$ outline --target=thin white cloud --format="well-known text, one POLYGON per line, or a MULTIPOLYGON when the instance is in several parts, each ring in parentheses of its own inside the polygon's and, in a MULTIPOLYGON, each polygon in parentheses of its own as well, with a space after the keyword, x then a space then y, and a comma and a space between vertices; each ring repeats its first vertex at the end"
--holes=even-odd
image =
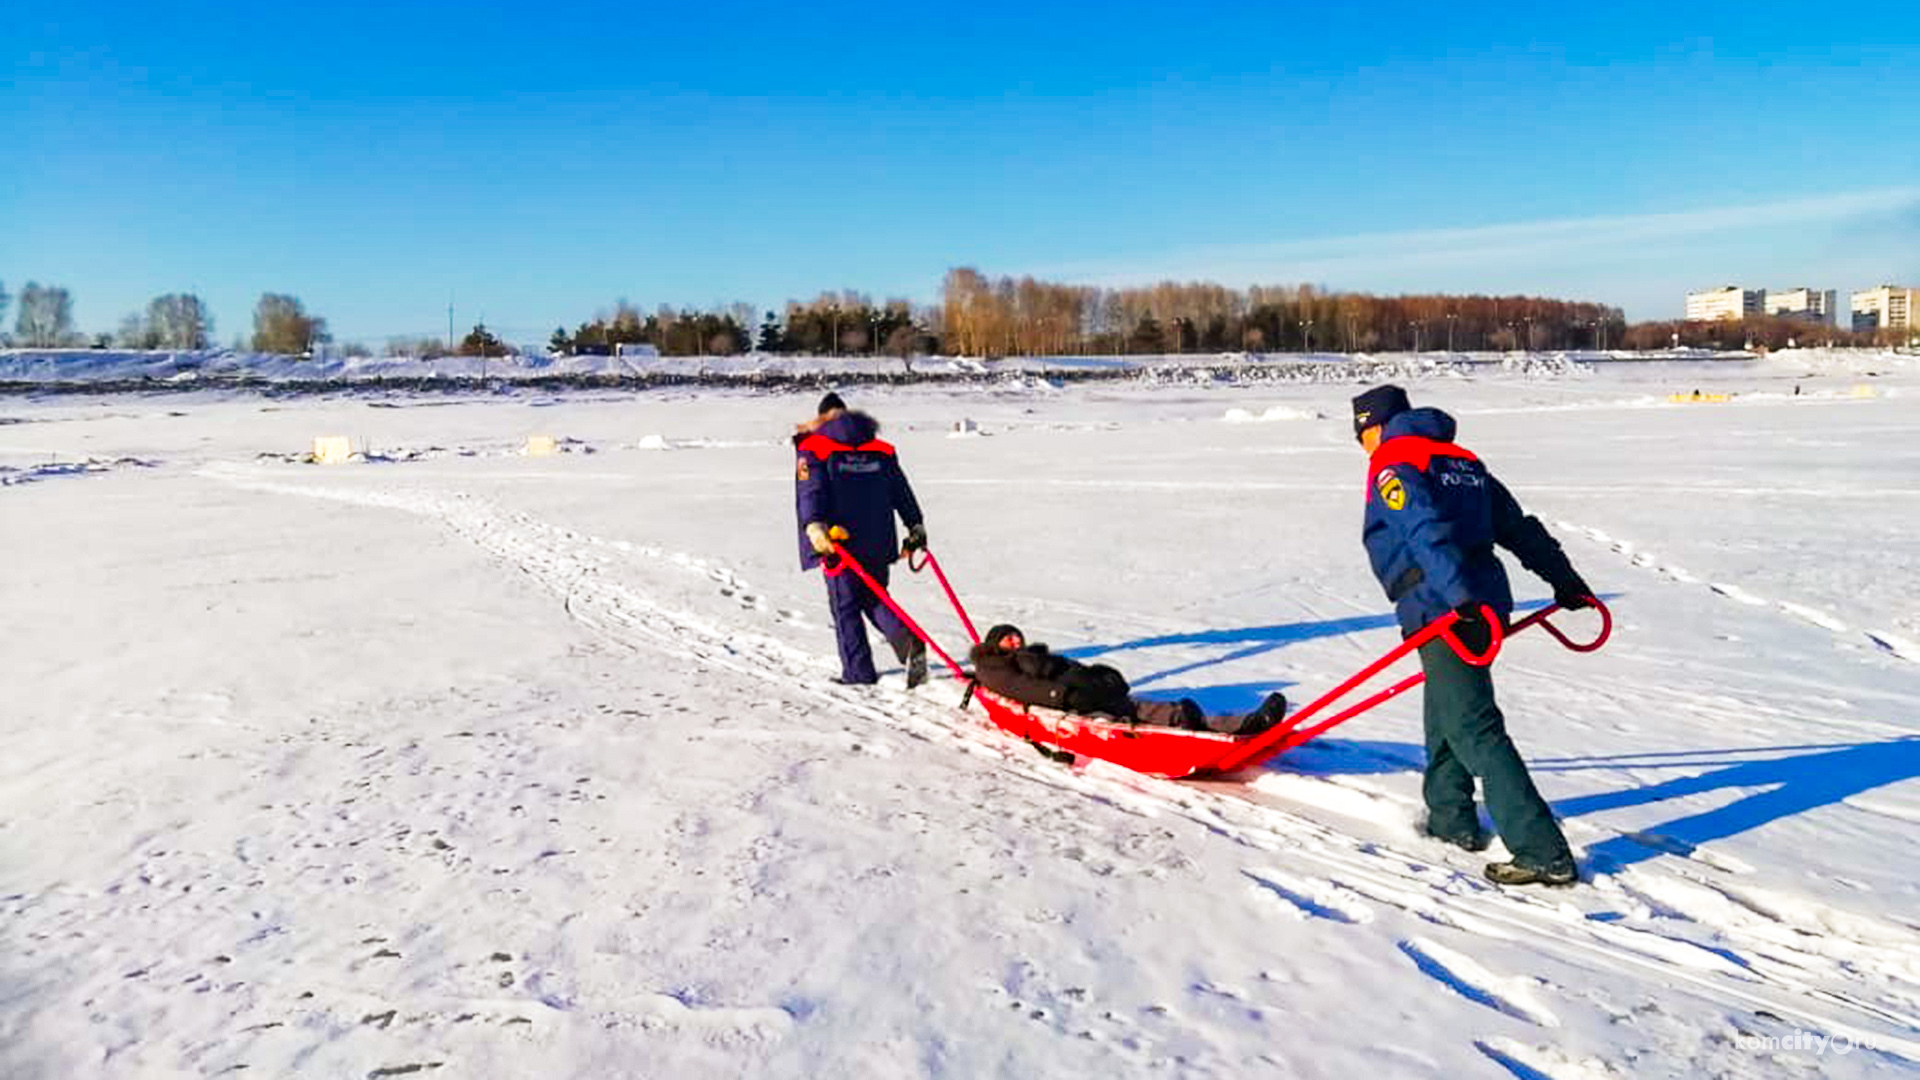
MULTIPOLYGON (((1441 288, 1450 291, 1510 287, 1500 282, 1533 282, 1536 289, 1555 281, 1606 282, 1636 262, 1668 281, 1693 273, 1696 286, 1714 284, 1727 275, 1754 282, 1784 273, 1796 280, 1819 278, 1821 266, 1810 266, 1800 275, 1776 266, 1750 266, 1748 257, 1718 259, 1750 244, 1757 229, 1779 240, 1781 250, 1814 247, 1835 230, 1868 219, 1893 218, 1911 222, 1920 204, 1920 187, 1910 186, 1662 213, 1555 219, 1485 226, 1357 234, 1275 242, 1188 248, 1151 256, 1083 262, 1047 268, 1042 276, 1110 287, 1191 278, 1231 284, 1313 282, 1340 288, 1383 291, 1407 288, 1441 288)), ((1620 279, 1621 297, 1643 293, 1646 280, 1620 279)))

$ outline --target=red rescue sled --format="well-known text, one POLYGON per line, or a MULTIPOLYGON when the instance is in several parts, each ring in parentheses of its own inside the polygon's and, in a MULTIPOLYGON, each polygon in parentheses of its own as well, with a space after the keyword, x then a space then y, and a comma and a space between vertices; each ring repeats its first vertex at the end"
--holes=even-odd
MULTIPOLYGON (((1422 683, 1425 674, 1417 672, 1336 711, 1335 704, 1401 659, 1435 638, 1443 640, 1463 661, 1480 667, 1492 664, 1507 637, 1538 625, 1569 650, 1585 653, 1600 649, 1612 635, 1612 617, 1604 602, 1592 602, 1602 625, 1592 641, 1575 642, 1548 619, 1561 608, 1554 604, 1536 611, 1504 631, 1490 610, 1486 612, 1494 637, 1484 653, 1473 654, 1452 630, 1459 617, 1452 612, 1436 620, 1322 696, 1296 710, 1272 728, 1253 736, 1235 736, 1148 725, 1030 706, 1008 699, 974 683, 965 670, 922 629, 849 553, 836 545, 839 561, 825 570, 831 575, 851 570, 946 663, 956 678, 969 684, 971 698, 978 699, 995 725, 1062 760, 1084 757, 1107 761, 1144 774, 1172 778, 1228 773, 1253 768, 1422 683)), ((909 556, 909 568, 916 572, 930 566, 974 643, 981 639, 933 554, 922 550, 909 556)))

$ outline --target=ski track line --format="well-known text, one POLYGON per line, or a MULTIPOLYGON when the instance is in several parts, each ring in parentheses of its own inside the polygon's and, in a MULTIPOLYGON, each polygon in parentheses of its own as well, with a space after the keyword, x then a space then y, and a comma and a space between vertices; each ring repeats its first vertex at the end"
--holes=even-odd
POLYGON ((1584 917, 1571 905, 1486 884, 1452 869, 1338 832, 1307 817, 1259 803, 1251 792, 1226 792, 1145 777, 1097 762, 1071 772, 1029 761, 1018 741, 955 711, 891 689, 860 693, 815 681, 828 665, 822 658, 763 634, 725 626, 691 613, 672 609, 598 574, 608 549, 634 553, 732 587, 742 587, 731 572, 691 556, 589 536, 462 494, 415 490, 380 491, 280 482, 232 465, 203 467, 200 475, 247 489, 390 509, 440 521, 453 532, 513 566, 561 597, 572 617, 630 647, 643 646, 779 686, 783 693, 804 695, 891 729, 997 759, 1016 775, 1148 817, 1170 811, 1247 847, 1318 863, 1333 876, 1324 883, 1266 871, 1247 871, 1255 885, 1299 908, 1291 893, 1338 921, 1361 922, 1362 896, 1389 903, 1409 887, 1433 900, 1409 910, 1418 917, 1471 932, 1474 924, 1499 927, 1561 955, 1647 969, 1660 981, 1689 983, 1705 997, 1800 1018, 1824 1031, 1850 1035, 1919 1062, 1920 1044, 1865 1032, 1814 1011, 1803 1002, 1812 999, 1920 1030, 1920 1022, 1815 986, 1755 972, 1691 942, 1584 917), (1466 913, 1443 910, 1456 903, 1473 909, 1466 913))
POLYGON ((1468 956, 1421 937, 1400 941, 1398 946, 1420 971, 1466 998, 1540 1027, 1557 1028, 1561 1025, 1558 1017, 1535 999, 1524 979, 1496 975, 1468 956))
MULTIPOLYGON (((1710 591, 1742 604, 1757 607, 1772 607, 1843 638, 1854 638, 1854 631, 1847 622, 1821 609, 1791 601, 1770 601, 1733 583, 1709 582, 1710 591)), ((1677 566, 1664 563, 1648 552, 1638 551, 1632 542, 1615 538, 1603 531, 1563 519, 1556 519, 1554 524, 1562 530, 1584 536, 1627 557, 1633 565, 1653 570, 1685 585, 1701 584, 1701 578, 1677 566)), ((1866 629, 1861 632, 1873 646, 1901 660, 1920 663, 1920 644, 1885 631, 1866 629)))
POLYGON ((1525 1080, 1537 1077, 1547 1080, 1618 1080, 1623 1074, 1599 1059, 1575 1059, 1566 1052, 1551 1046, 1530 1046, 1504 1036, 1475 1041, 1475 1047, 1490 1059, 1525 1080))

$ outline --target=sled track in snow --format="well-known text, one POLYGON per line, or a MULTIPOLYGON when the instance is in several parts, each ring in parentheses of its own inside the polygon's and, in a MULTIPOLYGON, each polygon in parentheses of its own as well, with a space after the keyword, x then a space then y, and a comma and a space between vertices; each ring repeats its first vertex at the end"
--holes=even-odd
MULTIPOLYGON (((1350 835, 1302 813, 1288 802, 1231 782, 1189 783, 1150 779, 1099 763, 1074 771, 1046 763, 1008 736, 948 704, 941 682, 931 698, 886 688, 849 689, 830 684, 828 659, 751 626, 667 605, 636 583, 660 572, 701 577, 761 623, 792 621, 791 613, 770 611, 729 569, 691 555, 585 534, 454 491, 336 486, 283 480, 280 470, 217 464, 201 469, 203 477, 251 490, 387 509, 433 520, 553 593, 571 617, 625 647, 654 651, 766 684, 777 693, 830 704, 838 713, 995 760, 1015 775, 1144 816, 1177 815, 1262 856, 1245 868, 1253 899, 1325 921, 1333 933, 1371 922, 1381 907, 1433 926, 1495 941, 1523 939, 1573 965, 1637 971, 1656 984, 1679 987, 1722 1008, 1782 1018, 1920 1063, 1920 1017, 1908 1011, 1920 990, 1920 930, 1878 922, 1792 898, 1783 904, 1690 867, 1672 874, 1642 866, 1596 875, 1592 885, 1572 893, 1500 889, 1478 878, 1477 861, 1457 867, 1424 850, 1404 851, 1350 835)), ((1453 991, 1511 1016, 1546 1025, 1552 1009, 1513 980, 1416 936, 1399 942, 1411 965, 1453 991)), ((1482 1040, 1490 1057, 1524 1056, 1498 1040, 1482 1040)))

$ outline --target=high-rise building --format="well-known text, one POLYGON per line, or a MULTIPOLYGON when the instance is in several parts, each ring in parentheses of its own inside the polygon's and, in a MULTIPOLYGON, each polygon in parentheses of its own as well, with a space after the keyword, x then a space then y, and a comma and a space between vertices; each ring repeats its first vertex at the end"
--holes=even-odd
POLYGON ((1837 322, 1837 291, 1801 287, 1789 290, 1767 290, 1765 297, 1765 310, 1768 315, 1801 320, 1831 326, 1837 322))
POLYGON ((1764 290, 1748 290, 1732 284, 1721 288, 1686 294, 1686 320, 1694 321, 1740 320, 1763 313, 1764 290))
POLYGON ((1853 293, 1851 299, 1852 330, 1856 332, 1869 332, 1881 329, 1913 329, 1920 326, 1920 319, 1916 319, 1920 305, 1920 289, 1888 285, 1883 285, 1875 288, 1853 293))

